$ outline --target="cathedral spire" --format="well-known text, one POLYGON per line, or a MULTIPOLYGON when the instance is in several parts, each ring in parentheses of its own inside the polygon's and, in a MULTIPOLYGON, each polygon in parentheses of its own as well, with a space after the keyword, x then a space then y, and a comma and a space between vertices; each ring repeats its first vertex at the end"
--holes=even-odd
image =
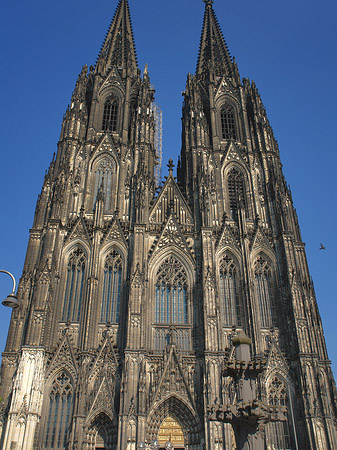
POLYGON ((121 69, 129 69, 129 72, 133 73, 137 73, 137 59, 134 40, 129 7, 128 0, 120 0, 105 39, 97 60, 96 71, 105 74, 112 66, 121 69))
POLYGON ((233 76, 233 71, 232 60, 225 40, 222 33, 212 6, 214 0, 203 0, 205 4, 205 11, 201 38, 197 66, 197 75, 201 75, 211 70, 216 75, 222 76, 224 75, 233 76))

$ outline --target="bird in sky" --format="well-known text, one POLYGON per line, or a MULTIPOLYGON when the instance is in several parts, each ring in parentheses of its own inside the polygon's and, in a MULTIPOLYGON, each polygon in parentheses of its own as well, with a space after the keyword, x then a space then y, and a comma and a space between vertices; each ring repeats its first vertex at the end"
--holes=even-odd
POLYGON ((326 249, 324 245, 321 243, 320 244, 320 250, 325 250, 326 249))

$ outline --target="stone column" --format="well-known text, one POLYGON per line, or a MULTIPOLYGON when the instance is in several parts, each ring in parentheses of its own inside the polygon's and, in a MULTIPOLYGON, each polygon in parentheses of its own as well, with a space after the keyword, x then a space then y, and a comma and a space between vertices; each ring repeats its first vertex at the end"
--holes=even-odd
POLYGON ((13 394, 5 434, 3 446, 3 450, 10 450, 14 448, 17 450, 32 450, 34 437, 35 436, 36 426, 40 419, 43 399, 44 379, 45 372, 44 363, 45 356, 43 347, 23 347, 17 373, 14 381, 13 394))

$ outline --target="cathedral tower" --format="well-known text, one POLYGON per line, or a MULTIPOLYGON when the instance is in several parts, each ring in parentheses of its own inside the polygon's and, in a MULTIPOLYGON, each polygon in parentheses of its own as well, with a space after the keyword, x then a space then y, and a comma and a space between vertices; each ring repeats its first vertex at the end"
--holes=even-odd
POLYGON ((52 160, 39 196, 18 292, 19 308, 14 309, 1 369, 1 445, 4 450, 98 449, 135 450, 146 442, 158 441, 158 448, 164 448, 169 440, 177 450, 291 449, 336 450, 336 393, 313 287, 291 194, 283 175, 278 148, 256 85, 240 77, 236 61, 231 57, 214 12, 212 0, 206 0, 196 75, 188 75, 183 105, 181 154, 175 179, 171 159, 164 182, 159 188, 155 173, 160 156, 156 144, 156 108, 147 66, 141 74, 137 61, 128 1, 120 0, 95 66, 83 66, 63 120, 57 154, 52 160))

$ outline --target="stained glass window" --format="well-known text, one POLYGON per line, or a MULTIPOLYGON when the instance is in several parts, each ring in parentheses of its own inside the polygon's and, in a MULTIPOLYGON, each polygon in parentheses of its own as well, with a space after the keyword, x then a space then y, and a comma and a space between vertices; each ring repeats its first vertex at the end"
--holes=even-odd
POLYGON ((237 139, 235 124, 235 117, 234 110, 232 106, 226 103, 222 106, 220 116, 221 114, 221 118, 222 138, 225 139, 237 139))
POLYGON ((237 211, 239 204, 245 209, 246 208, 245 187, 244 179, 243 174, 241 171, 234 167, 230 171, 227 178, 228 189, 229 205, 231 211, 231 215, 234 220, 237 215, 237 211))
POLYGON ((279 378, 274 376, 268 386, 268 404, 275 406, 287 406, 287 416, 288 420, 283 422, 276 422, 268 424, 267 429, 267 448, 281 450, 290 450, 294 449, 293 437, 292 416, 291 406, 289 400, 287 390, 284 384, 279 378))
POLYGON ((68 261, 65 292, 62 315, 62 320, 65 321, 78 322, 80 318, 80 314, 83 295, 84 287, 85 267, 86 261, 84 253, 81 249, 75 249, 70 256, 68 261))
POLYGON ((255 263, 254 269, 255 277, 255 288, 256 298, 258 303, 260 319, 260 323, 261 327, 270 327, 274 325, 273 320, 273 312, 272 308, 273 304, 272 297, 272 273, 270 268, 267 262, 260 256, 255 263))
POLYGON ((220 285, 221 307, 223 325, 230 326, 241 326, 241 315, 238 291, 238 271, 233 259, 227 255, 220 261, 220 285))
POLYGON ((155 289, 156 301, 156 313, 155 317, 157 323, 176 324, 184 324, 188 323, 188 312, 187 289, 187 277, 186 272, 182 264, 175 258, 171 256, 162 263, 157 273, 155 289))
POLYGON ((95 166, 95 183, 94 190, 93 207, 94 209, 98 193, 102 185, 104 196, 104 210, 107 211, 111 210, 112 206, 112 185, 114 166, 113 161, 109 158, 102 158, 95 166))
POLYGON ((110 97, 104 102, 103 118, 102 127, 103 131, 117 131, 118 108, 118 101, 116 98, 110 97))
POLYGON ((121 256, 118 252, 114 251, 108 255, 105 262, 104 269, 103 289, 101 313, 101 322, 119 323, 121 291, 122 287, 122 261, 121 256))
POLYGON ((69 430, 70 419, 72 412, 73 388, 69 378, 63 371, 54 381, 49 396, 49 409, 47 415, 47 421, 45 439, 45 447, 52 449, 64 449, 67 445, 67 438, 69 430))

